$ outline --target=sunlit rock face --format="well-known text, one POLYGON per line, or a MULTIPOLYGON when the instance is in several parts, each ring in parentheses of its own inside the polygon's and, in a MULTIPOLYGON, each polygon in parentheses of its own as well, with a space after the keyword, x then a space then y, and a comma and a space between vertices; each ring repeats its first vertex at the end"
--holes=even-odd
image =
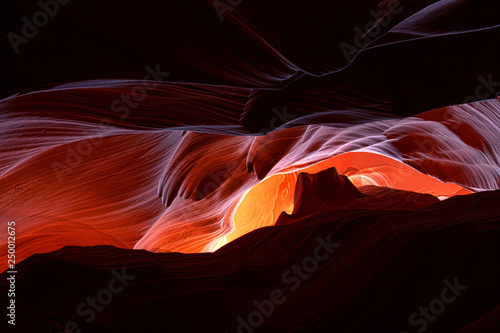
MULTIPOLYGON (((177 332, 326 332, 335 328, 340 332, 415 332, 407 317, 440 295, 443 280, 458 276, 469 288, 435 321, 427 321, 427 332, 498 332, 499 229, 500 149, 500 48, 497 42, 500 32, 500 1, 386 1, 326 2, 254 1, 226 2, 201 0, 136 2, 111 0, 105 3, 92 0, 58 7, 58 14, 31 39, 15 46, 1 72, 0 107, 0 230, 7 235, 7 220, 16 222, 16 257, 19 273, 19 317, 37 319, 18 323, 22 332, 64 330, 68 321, 75 321, 84 332, 156 331, 167 322, 177 332), (113 269, 125 269, 138 279, 89 323, 74 309, 89 295, 95 295, 107 282, 100 278, 113 269), (334 251, 324 248, 326 258, 304 277, 286 278, 287 272, 304 261, 330 236, 340 245, 334 251), (282 290, 286 301, 274 304, 272 312, 255 325, 248 323, 258 301, 269 300, 272 290, 282 290)), ((37 3, 0 11, 0 18, 15 32, 26 10, 39 11, 37 3)), ((0 238, 0 289, 7 289, 8 239, 0 238)))
POLYGON ((2 219, 19 221, 19 257, 24 258, 35 253, 52 251, 65 246, 113 245, 124 248, 144 249, 155 252, 193 252, 212 251, 244 234, 263 226, 272 226, 282 212, 291 213, 296 205, 298 180, 302 174, 314 174, 333 167, 357 187, 371 185, 432 195, 440 199, 498 188, 500 173, 498 139, 500 135, 498 113, 500 102, 496 100, 447 107, 423 113, 415 117, 387 119, 362 124, 330 126, 312 125, 279 130, 262 136, 237 136, 152 129, 145 131, 98 124, 38 117, 35 106, 28 112, 14 112, 20 96, 4 101, 4 117, 2 157, 2 219))

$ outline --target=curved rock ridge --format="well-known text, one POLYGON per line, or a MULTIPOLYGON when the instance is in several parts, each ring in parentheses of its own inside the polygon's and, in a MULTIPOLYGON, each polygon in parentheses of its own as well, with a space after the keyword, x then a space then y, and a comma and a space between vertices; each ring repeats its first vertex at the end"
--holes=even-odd
MULTIPOLYGON (((0 266, 0 292, 17 303, 7 317, 17 313, 16 332, 209 332, 242 333, 271 332, 500 333, 499 307, 500 85, 500 0, 358 0, 354 1, 224 0, 75 1, 59 0, 0 2, 0 21, 6 33, 0 41, 3 61, 0 65, 0 236, 0 266), (15 243, 15 273, 8 272, 15 243)), ((4 320, 0 332, 12 330, 4 320)))
MULTIPOLYGON (((37 319, 19 321, 18 332, 29 332, 36 326, 38 330, 61 330, 69 320, 74 321, 79 328, 94 332, 153 330, 166 321, 178 331, 236 332, 244 331, 242 321, 261 324, 249 326, 256 331, 277 332, 323 332, 332 328, 344 332, 358 332, 368 327, 370 332, 391 331, 401 332, 416 329, 408 323, 408 317, 419 308, 440 297, 442 289, 455 284, 454 292, 444 296, 455 301, 446 304, 448 310, 439 315, 439 320, 427 323, 428 332, 494 332, 499 327, 498 298, 500 217, 498 208, 499 190, 465 195, 411 209, 396 210, 390 213, 386 210, 333 209, 326 206, 318 210, 317 196, 308 191, 303 201, 304 212, 314 207, 316 215, 297 217, 295 222, 258 229, 230 243, 213 253, 192 254, 170 253, 152 253, 142 250, 120 249, 112 246, 66 247, 55 252, 31 256, 18 266, 18 315, 37 319), (94 311, 97 319, 86 322, 91 306, 85 306, 86 299, 106 289, 110 280, 116 278, 116 274, 122 277, 124 286, 100 312, 94 311), (262 321, 251 319, 255 311, 262 313, 262 321), (278 300, 272 307, 265 301, 278 300), (293 274, 293 267, 305 267, 293 274), (56 292, 62 288, 71 292, 64 293, 56 292)), ((7 289, 6 272, 0 275, 0 289, 7 289)))
MULTIPOLYGON (((2 113, 4 127, 0 129, 4 144, 0 149, 0 217, 5 220, 17 220, 19 227, 19 260, 34 253, 52 251, 67 245, 89 246, 102 244, 164 252, 172 251, 187 252, 211 251, 221 246, 235 227, 234 217, 240 204, 252 188, 262 182, 270 181, 286 189, 289 198, 294 195, 295 179, 301 172, 315 173, 333 167, 346 176, 357 186, 373 185, 428 194, 444 199, 459 194, 498 189, 500 175, 499 156, 500 101, 496 99, 432 110, 416 117, 388 119, 359 124, 313 125, 277 130, 263 136, 238 136, 151 128, 146 130, 127 128, 116 123, 106 126, 96 125, 96 117, 70 121, 65 115, 44 115, 35 111, 21 113, 15 97, 3 102, 2 113), (277 175, 283 180, 269 180, 277 175)), ((255 228, 273 224, 282 211, 291 212, 293 200, 280 198, 280 190, 269 197, 269 202, 259 205, 259 211, 246 212, 246 229, 229 237, 230 240, 255 228), (283 202, 271 209, 265 208, 278 200, 283 202), (270 216, 264 220, 257 217, 270 216)))
MULTIPOLYGON (((193 113, 199 121, 192 126, 213 125, 213 121, 202 116, 224 109, 223 122, 234 120, 234 112, 245 113, 242 122, 247 131, 256 132, 268 127, 272 109, 287 106, 291 114, 307 115, 321 122, 319 113, 342 110, 374 109, 400 115, 414 115, 434 108, 461 103, 475 92, 479 76, 494 75, 493 81, 498 82, 498 61, 500 50, 493 42, 500 34, 499 4, 497 0, 467 1, 404 0, 378 1, 291 3, 285 0, 270 2, 261 0, 217 7, 213 0, 186 0, 181 3, 157 0, 141 5, 129 0, 110 0, 105 5, 95 0, 60 6, 58 14, 32 38, 22 40, 22 17, 29 19, 41 9, 38 3, 22 0, 20 6, 2 6, 0 17, 6 28, 24 42, 4 38, 5 61, 0 74, 2 81, 1 98, 49 89, 53 87, 96 86, 101 90, 96 97, 86 89, 70 101, 86 100, 99 106, 105 98, 108 105, 122 93, 128 93, 142 79, 193 85, 184 92, 187 97, 195 92, 228 89, 233 102, 227 103, 214 98, 214 110, 206 113, 202 104, 191 106, 184 121, 191 122, 193 113), (237 103, 246 98, 243 108, 237 103), (122 14, 133 11, 134 17, 122 14), (116 96, 105 97, 110 92, 116 96)), ((135 110, 143 114, 147 104, 162 104, 148 98, 135 110)), ((490 91, 489 96, 481 92, 476 99, 483 100, 493 97, 490 91)), ((349 118, 349 113, 341 112, 338 117, 349 118)), ((177 107, 185 102, 179 97, 177 107)), ((168 126, 178 126, 174 120, 168 126)))

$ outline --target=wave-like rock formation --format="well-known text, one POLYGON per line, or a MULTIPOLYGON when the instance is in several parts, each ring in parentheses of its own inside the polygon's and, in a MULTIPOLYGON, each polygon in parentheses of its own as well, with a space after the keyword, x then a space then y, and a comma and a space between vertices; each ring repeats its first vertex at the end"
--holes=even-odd
MULTIPOLYGON (((399 332, 409 330, 408 316, 440 296, 444 280, 466 287, 436 320, 428 323, 428 332, 496 332, 500 326, 498 314, 499 246, 497 241, 500 236, 499 191, 491 191, 456 197, 437 202, 426 195, 417 195, 401 191, 385 199, 356 191, 345 178, 334 185, 346 195, 342 205, 322 201, 324 178, 304 175, 314 183, 302 193, 302 205, 295 214, 280 216, 280 225, 258 229, 232 242, 213 253, 197 254, 154 254, 141 250, 127 250, 108 246, 86 247, 68 247, 52 253, 33 256, 19 264, 17 299, 21 318, 33 318, 40 331, 62 331, 69 320, 74 322, 82 331, 109 332, 157 331, 162 322, 180 332, 294 332, 298 331, 319 332, 399 332), (108 299, 97 293, 108 288, 113 269, 124 277, 126 286, 100 311, 93 310, 96 319, 86 324, 92 313, 86 297, 108 299), (334 246, 316 251, 322 239, 326 244, 330 235, 334 246), (269 305, 274 292, 280 295, 276 304, 269 305), (385 207, 394 203, 400 207, 388 212, 385 207), (355 209, 356 203, 361 206, 370 205, 370 209, 355 209), (322 261, 311 259, 317 251, 322 261), (406 207, 411 197, 414 208, 406 207), (293 267, 304 267, 297 272, 293 267), (241 328, 250 325, 250 330, 241 328)), ((18 332, 29 332, 35 326, 31 321, 19 320, 18 332)), ((1 287, 6 288, 5 278, 7 274, 2 274, 1 287)))
POLYGON ((309 125, 276 131, 264 136, 233 136, 218 134, 174 131, 129 129, 74 121, 70 124, 62 119, 39 118, 25 112, 17 113, 13 98, 5 102, 2 135, 5 139, 0 162, 2 219, 18 222, 18 258, 23 259, 34 253, 54 251, 63 246, 89 246, 102 244, 153 251, 199 252, 216 248, 228 233, 245 234, 234 229, 235 224, 247 225, 246 231, 274 223, 281 212, 292 210, 295 184, 301 172, 316 172, 333 166, 359 186, 374 185, 429 194, 444 199, 454 195, 496 189, 500 181, 499 148, 497 139, 500 135, 499 100, 494 100, 433 110, 411 118, 389 119, 348 126, 309 125))
POLYGON ((124 332, 172 330, 178 332, 500 332, 499 252, 500 127, 499 0, 286 1, 200 0, 134 2, 126 0, 72 2, 58 1, 22 2, 14 6, 0 5, 0 20, 9 32, 1 42, 7 51, 1 72, 0 107, 0 265, 2 294, 8 294, 8 221, 15 221, 17 331, 124 332), (97 296, 102 306, 88 307, 87 298, 97 296), (39 11, 46 11, 47 23, 41 24, 39 11), (433 314, 420 312, 427 306, 433 314))

